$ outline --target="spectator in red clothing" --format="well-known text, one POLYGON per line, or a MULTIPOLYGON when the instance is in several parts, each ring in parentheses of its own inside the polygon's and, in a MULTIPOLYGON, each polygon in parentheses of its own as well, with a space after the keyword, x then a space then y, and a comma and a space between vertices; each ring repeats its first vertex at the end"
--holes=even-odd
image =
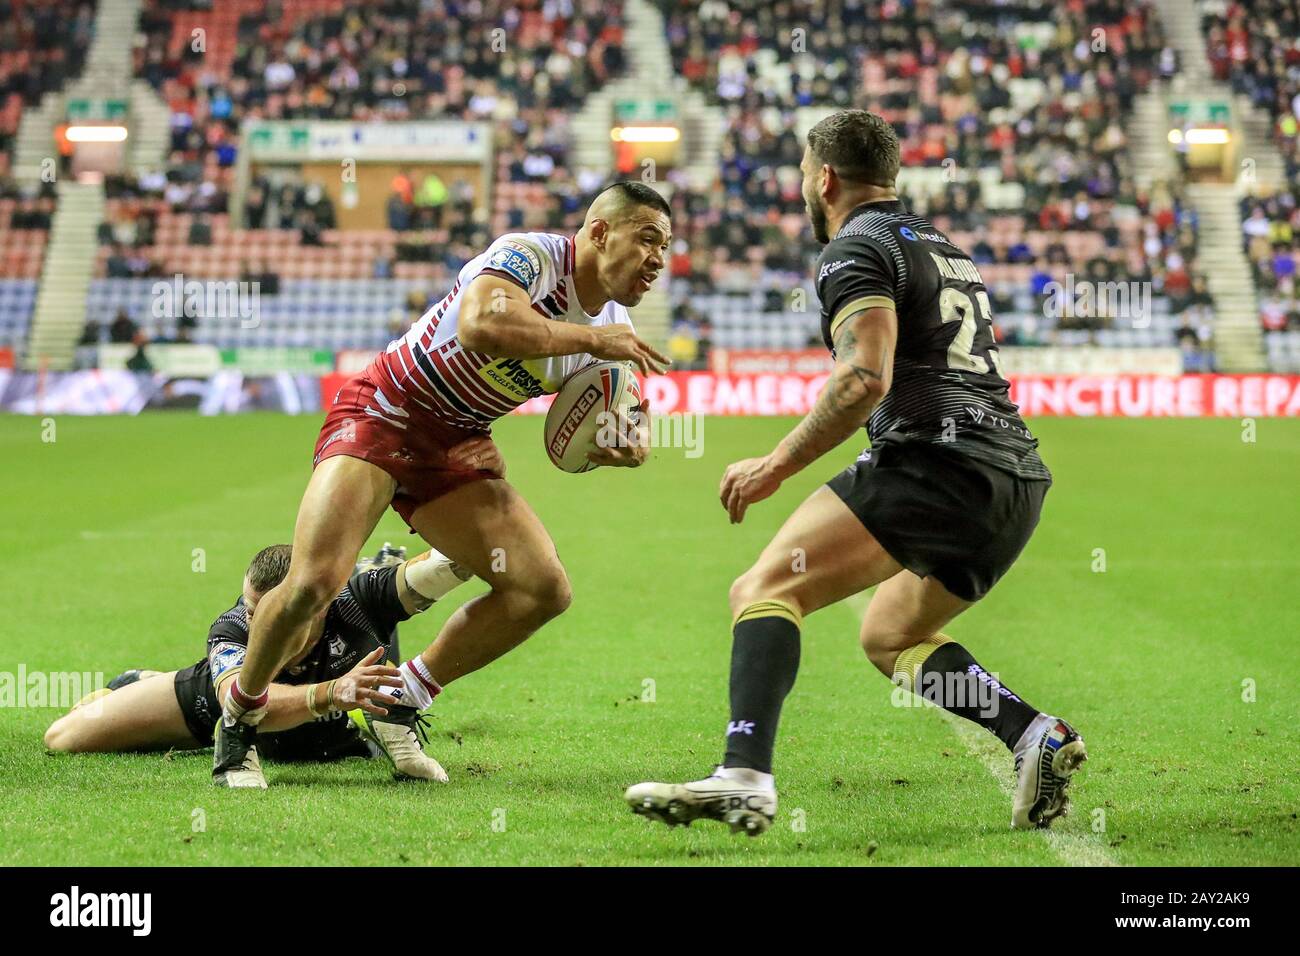
POLYGON ((413 204, 414 188, 414 180, 408 169, 403 169, 393 179, 390 184, 390 188, 408 208, 413 204))

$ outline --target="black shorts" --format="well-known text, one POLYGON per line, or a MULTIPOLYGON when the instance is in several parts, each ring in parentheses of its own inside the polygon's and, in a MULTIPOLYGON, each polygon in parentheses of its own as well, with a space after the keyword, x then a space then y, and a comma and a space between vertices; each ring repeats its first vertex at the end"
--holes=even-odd
POLYGON ((854 464, 827 483, 897 562, 920 577, 934 576, 949 592, 967 601, 979 601, 1007 571, 1027 544, 1036 526, 1050 482, 1023 479, 937 445, 911 442, 882 445, 864 452, 854 464))
MULTIPOLYGON (((319 719, 285 731, 258 735, 259 756, 283 762, 304 761, 332 761, 352 756, 369 757, 375 754, 346 714, 337 714, 327 719, 319 719)), ((209 661, 205 658, 194 665, 177 672, 175 678, 175 692, 185 723, 197 742, 205 746, 213 744, 215 726, 221 714, 221 706, 211 679, 209 661)))
POLYGON ((211 679, 209 661, 205 658, 190 667, 177 671, 175 677, 175 692, 186 726, 197 742, 205 746, 213 744, 215 726, 221 712, 221 706, 211 679))

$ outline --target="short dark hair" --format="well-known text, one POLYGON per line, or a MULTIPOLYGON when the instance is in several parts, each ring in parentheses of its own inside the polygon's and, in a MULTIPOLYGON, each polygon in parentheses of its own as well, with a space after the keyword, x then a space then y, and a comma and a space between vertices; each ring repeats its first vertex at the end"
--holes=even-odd
POLYGON ((839 176, 847 180, 885 187, 894 187, 899 171, 899 140, 892 126, 880 116, 865 110, 844 110, 829 115, 814 125, 807 135, 807 143, 812 153, 823 163, 831 166, 839 176))
POLYGON ((647 206, 661 212, 671 219, 671 209, 668 202, 659 192, 642 182, 636 181, 620 181, 611 184, 600 190, 592 200, 593 204, 599 196, 607 192, 617 191, 620 205, 636 205, 647 206))
POLYGON ((255 555, 248 568, 246 574, 250 587, 259 594, 264 594, 281 583, 286 576, 289 568, 291 555, 291 545, 279 544, 264 548, 255 555))

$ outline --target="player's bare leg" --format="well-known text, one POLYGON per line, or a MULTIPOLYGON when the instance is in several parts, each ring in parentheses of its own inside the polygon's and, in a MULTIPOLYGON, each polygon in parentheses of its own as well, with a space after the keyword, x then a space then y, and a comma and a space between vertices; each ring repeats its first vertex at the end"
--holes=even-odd
POLYGON ((324 459, 315 469, 301 503, 295 527, 290 568, 284 581, 261 598, 251 622, 247 655, 225 701, 222 718, 218 723, 214 756, 214 782, 227 786, 261 788, 266 787, 254 745, 256 724, 264 714, 268 688, 276 673, 306 644, 313 619, 327 608, 352 572, 356 556, 392 499, 396 483, 387 473, 371 463, 344 455, 324 459))
POLYGON ((54 722, 44 735, 44 746, 49 750, 69 753, 143 751, 171 749, 198 749, 205 745, 194 739, 185 722, 175 691, 175 672, 166 672, 124 686, 75 708, 54 722))
POLYGON ((734 624, 730 683, 731 715, 727 730, 727 751, 721 766, 710 778, 686 784, 643 783, 629 788, 624 797, 634 811, 674 825, 702 817, 728 822, 734 831, 756 835, 767 829, 776 811, 776 794, 770 770, 781 705, 794 683, 799 661, 802 617, 895 576, 901 569, 836 494, 823 485, 793 513, 754 564, 731 586, 730 601, 734 624))
POLYGON ((1068 724, 1027 704, 979 664, 964 647, 941 632, 942 627, 972 604, 950 593, 935 577, 922 578, 906 570, 881 584, 873 596, 861 626, 861 645, 872 663, 895 682, 948 711, 976 723, 998 736, 1013 753, 1017 783, 1013 799, 1013 828, 1045 827, 1068 811, 1070 778, 1087 756, 1083 740, 1068 724))
POLYGON ((409 521, 436 550, 405 565, 398 578, 398 597, 409 607, 439 598, 474 573, 488 583, 492 590, 464 604, 448 619, 437 637, 422 653, 401 664, 403 683, 399 700, 384 717, 363 714, 364 725, 389 756, 398 775, 446 782, 446 772, 421 749, 415 728, 416 715, 434 701, 444 685, 482 667, 513 648, 569 606, 569 583, 549 535, 521 496, 505 480, 482 480, 463 485, 419 507, 409 521))
POLYGON ((418 508, 409 522, 428 543, 487 583, 492 590, 462 605, 444 624, 439 635, 419 657, 436 689, 480 668, 511 650, 568 607, 571 600, 570 584, 548 532, 522 496, 505 480, 483 480, 464 485, 418 508))

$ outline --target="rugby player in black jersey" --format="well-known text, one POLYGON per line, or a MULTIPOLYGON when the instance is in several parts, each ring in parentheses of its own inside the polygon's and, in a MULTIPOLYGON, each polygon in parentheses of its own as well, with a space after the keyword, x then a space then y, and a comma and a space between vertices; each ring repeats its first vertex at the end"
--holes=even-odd
POLYGON ((723 475, 719 496, 733 523, 742 521, 747 509, 865 426, 872 447, 799 506, 751 568, 736 580, 729 595, 734 624, 725 758, 711 777, 686 784, 644 783, 629 788, 624 797, 635 811, 673 825, 709 817, 753 836, 766 830, 776 810, 772 757, 781 707, 796 678, 803 617, 876 585, 861 627, 860 642, 870 662, 898 684, 995 734, 1013 753, 1017 782, 1013 798, 1012 827, 1045 827, 1068 809, 1068 779, 1086 757, 1083 741, 1069 724, 1030 705, 988 673, 966 648, 941 632, 951 620, 986 594, 1019 556, 1037 524, 1051 478, 1000 374, 987 291, 970 257, 925 219, 910 214, 896 196, 899 142, 888 122, 864 110, 832 114, 810 129, 802 164, 804 197, 815 236, 825 247, 816 267, 823 339, 835 358, 834 371, 813 410, 769 455, 733 463, 723 475))
MULTIPOLYGON (((411 705, 404 672, 388 663, 399 660, 397 625, 424 610, 471 575, 434 551, 404 561, 404 551, 386 545, 375 558, 359 562, 344 588, 312 624, 310 639, 273 682, 260 748, 269 759, 326 761, 381 752, 391 761, 396 778, 446 782, 444 769, 423 751, 417 733, 419 708, 411 705)), ((224 699, 246 652, 250 622, 263 595, 283 579, 290 565, 290 546, 276 544, 257 553, 247 570, 239 600, 211 624, 204 659, 175 673, 131 669, 113 680, 105 690, 89 696, 48 728, 44 740, 47 749, 63 752, 113 752, 164 749, 195 749, 210 746, 224 699)))

